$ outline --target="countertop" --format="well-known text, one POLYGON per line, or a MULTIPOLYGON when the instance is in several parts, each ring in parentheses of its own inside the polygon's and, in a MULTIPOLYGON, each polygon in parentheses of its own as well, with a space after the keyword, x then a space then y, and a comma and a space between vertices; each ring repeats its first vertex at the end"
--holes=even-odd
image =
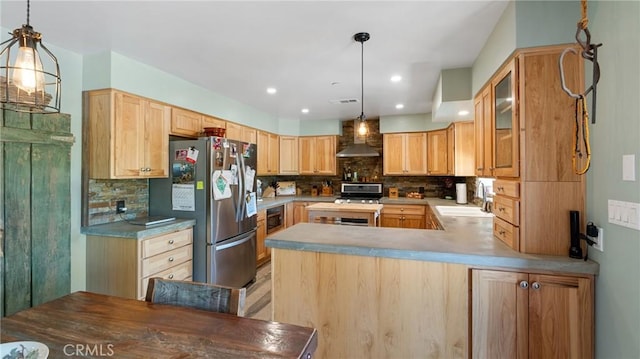
POLYGON ((99 236, 118 237, 140 239, 159 235, 175 231, 189 228, 194 226, 196 222, 194 219, 176 219, 176 220, 164 223, 148 226, 131 224, 125 221, 121 221, 96 225, 84 227, 82 227, 81 232, 86 235, 99 236))
MULTIPOLYGON (((548 271, 578 274, 597 275, 599 271, 599 264, 590 260, 586 261, 569 257, 525 254, 517 252, 493 237, 492 228, 493 218, 469 217, 441 217, 434 207, 434 211, 445 230, 431 230, 349 226, 308 223, 301 223, 268 236, 265 243, 267 247, 342 254, 454 263, 483 267, 499 267, 513 270, 548 271)), ((453 200, 430 199, 415 201, 425 201, 433 206, 438 205, 456 205, 453 200)))

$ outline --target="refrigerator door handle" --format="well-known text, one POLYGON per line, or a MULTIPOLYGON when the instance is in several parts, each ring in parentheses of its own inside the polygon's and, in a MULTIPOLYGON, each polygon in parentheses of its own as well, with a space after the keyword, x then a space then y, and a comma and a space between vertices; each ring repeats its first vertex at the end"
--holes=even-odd
POLYGON ((243 185, 242 170, 240 164, 240 160, 238 156, 241 156, 241 154, 236 154, 235 161, 237 167, 238 185, 238 195, 237 200, 238 200, 236 208, 235 218, 236 222, 240 222, 242 218, 241 215, 242 204, 244 199, 243 198, 242 183, 243 185))
POLYGON ((216 251, 219 251, 239 245, 251 240, 252 236, 251 235, 247 235, 241 239, 230 243, 226 243, 221 245, 216 245, 215 248, 216 251))
POLYGON ((240 160, 241 176, 239 183, 241 184, 240 191, 242 195, 242 200, 240 206, 240 210, 239 221, 242 221, 244 217, 246 208, 245 191, 246 193, 246 171, 244 159, 243 155, 242 154, 238 156, 240 156, 240 160))

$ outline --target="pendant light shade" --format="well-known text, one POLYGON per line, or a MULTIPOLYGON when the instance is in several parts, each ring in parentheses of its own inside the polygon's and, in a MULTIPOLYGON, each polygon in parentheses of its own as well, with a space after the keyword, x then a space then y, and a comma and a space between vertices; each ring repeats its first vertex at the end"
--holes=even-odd
POLYGON ((0 101, 2 107, 22 112, 39 113, 60 113, 60 90, 61 82, 58 62, 56 58, 41 42, 42 35, 35 31, 29 23, 29 1, 27 1, 27 23, 12 32, 12 38, 1 43, 0 46, 4 46, 0 52, 0 101))
POLYGON ((364 42, 370 39, 370 34, 365 32, 361 32, 354 35, 354 40, 361 43, 361 113, 357 120, 357 132, 359 136, 364 137, 368 136, 368 128, 366 122, 366 118, 364 114, 364 55, 364 42))

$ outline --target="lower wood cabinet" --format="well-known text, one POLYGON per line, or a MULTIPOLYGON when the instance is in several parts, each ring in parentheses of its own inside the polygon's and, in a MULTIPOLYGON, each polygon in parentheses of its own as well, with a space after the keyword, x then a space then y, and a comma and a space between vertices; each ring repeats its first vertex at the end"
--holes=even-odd
POLYGON ((266 208, 257 212, 257 223, 256 246, 256 266, 258 267, 270 260, 270 248, 265 246, 265 241, 267 233, 266 226, 266 208))
POLYGON ((137 299, 144 299, 149 278, 156 277, 179 280, 192 280, 193 234, 192 228, 181 230, 141 239, 87 235, 87 278, 86 285, 87 291, 137 299))
POLYGON ((308 222, 308 212, 306 209, 307 206, 317 203, 318 202, 306 202, 308 201, 301 202, 295 201, 297 202, 293 202, 293 224, 295 224, 303 222, 308 222))
POLYGON ((472 273, 471 316, 471 350, 473 358, 593 358, 594 354, 594 278, 563 275, 533 274, 529 273, 474 269, 472 273))
POLYGON ((408 228, 425 229, 426 227, 426 220, 425 216, 426 210, 424 205, 391 205, 385 204, 381 212, 381 226, 384 227, 408 228))

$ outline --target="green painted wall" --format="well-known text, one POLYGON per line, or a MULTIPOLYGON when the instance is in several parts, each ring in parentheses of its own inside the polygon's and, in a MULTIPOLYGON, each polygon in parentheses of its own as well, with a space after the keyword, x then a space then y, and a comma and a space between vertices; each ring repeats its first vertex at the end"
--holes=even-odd
POLYGON ((414 132, 434 130, 445 128, 450 124, 446 122, 433 122, 432 119, 431 113, 425 114, 407 115, 385 116, 380 116, 380 133, 401 132, 414 132))
MULTIPOLYGON (((589 1, 589 27, 594 43, 603 43, 598 54, 602 76, 598 85, 597 112, 597 123, 590 126, 592 155, 591 167, 587 175, 587 219, 604 228, 604 253, 589 249, 589 256, 601 265, 596 284, 596 358, 640 358, 640 231, 634 230, 608 223, 607 204, 608 199, 636 202, 640 202, 640 34, 640 1, 589 1), (635 154, 636 182, 622 181, 622 158, 623 154, 635 154)), ((587 84, 591 84, 590 73, 587 69, 585 79, 587 84)))
POLYGON ((510 2, 506 8, 491 34, 474 63, 472 69, 472 94, 476 94, 489 79, 503 62, 516 48, 516 27, 515 23, 516 15, 516 6, 514 2, 510 2))

